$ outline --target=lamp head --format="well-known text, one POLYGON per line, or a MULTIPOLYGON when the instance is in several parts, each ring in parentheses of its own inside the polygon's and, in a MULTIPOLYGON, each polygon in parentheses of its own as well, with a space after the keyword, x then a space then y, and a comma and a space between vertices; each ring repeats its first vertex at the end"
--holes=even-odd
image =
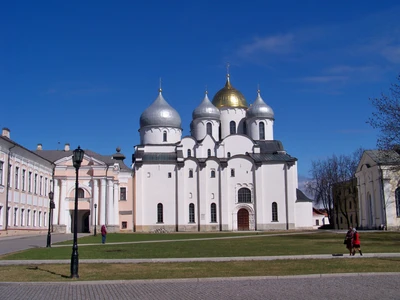
POLYGON ((80 168, 81 164, 83 160, 84 154, 84 150, 81 149, 79 145, 78 148, 73 151, 73 157, 72 155, 73 164, 75 168, 80 168))

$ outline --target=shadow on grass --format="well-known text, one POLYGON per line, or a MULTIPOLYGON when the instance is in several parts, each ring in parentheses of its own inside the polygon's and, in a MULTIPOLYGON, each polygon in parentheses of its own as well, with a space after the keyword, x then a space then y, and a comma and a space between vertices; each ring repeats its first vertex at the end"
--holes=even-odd
POLYGON ((33 267, 28 267, 27 270, 36 270, 43 271, 49 273, 53 275, 55 275, 59 276, 63 278, 70 278, 72 277, 61 274, 48 270, 40 268, 37 266, 31 266, 33 267))

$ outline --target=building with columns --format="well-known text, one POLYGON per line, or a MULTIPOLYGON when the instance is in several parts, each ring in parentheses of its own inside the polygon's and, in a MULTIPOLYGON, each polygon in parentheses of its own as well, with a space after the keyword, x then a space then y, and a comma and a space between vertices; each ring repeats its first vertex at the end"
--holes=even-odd
MULTIPOLYGON (((132 196, 132 182, 131 169, 124 164, 125 156, 121 153, 118 147, 114 155, 107 156, 99 154, 90 150, 86 150, 83 161, 79 170, 78 207, 78 232, 93 232, 95 223, 98 230, 102 224, 106 225, 109 232, 132 230, 133 225, 132 196)), ((72 157, 73 152, 70 148, 69 144, 66 144, 63 150, 43 150, 42 145, 39 144, 35 153, 46 159, 54 164, 54 185, 53 185, 55 208, 53 212, 53 225, 54 231, 69 233, 73 231, 72 224, 73 224, 75 193, 76 172, 73 166, 72 157)))
POLYGON ((210 102, 207 92, 203 100, 193 111, 190 127, 191 135, 182 138, 182 128, 180 114, 164 100, 161 88, 155 101, 140 116, 140 144, 135 147, 132 169, 133 173, 133 192, 134 230, 143 232, 159 229, 171 231, 214 231, 311 229, 313 227, 312 206, 311 200, 299 196, 297 173, 297 159, 287 153, 280 141, 274 139, 274 130, 275 116, 272 108, 265 103, 259 90, 253 103, 249 106, 243 94, 232 86, 228 73, 225 86, 217 92, 210 102))

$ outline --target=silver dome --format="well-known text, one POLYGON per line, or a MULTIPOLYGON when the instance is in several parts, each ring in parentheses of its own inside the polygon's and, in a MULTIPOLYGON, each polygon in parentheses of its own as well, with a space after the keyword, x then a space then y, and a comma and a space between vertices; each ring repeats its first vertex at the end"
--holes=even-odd
POLYGON ((256 99, 252 105, 251 105, 247 111, 246 116, 248 118, 259 118, 274 119, 274 113, 271 107, 266 104, 263 100, 260 95, 260 91, 258 91, 258 94, 256 99))
POLYGON ((181 128, 181 119, 177 111, 169 105, 163 97, 160 88, 159 94, 156 100, 141 114, 140 119, 140 127, 151 126, 170 127, 181 128))
POLYGON ((206 93, 204 98, 200 105, 193 111, 192 116, 193 120, 199 118, 203 118, 220 120, 220 110, 212 104, 208 97, 207 93, 206 93))

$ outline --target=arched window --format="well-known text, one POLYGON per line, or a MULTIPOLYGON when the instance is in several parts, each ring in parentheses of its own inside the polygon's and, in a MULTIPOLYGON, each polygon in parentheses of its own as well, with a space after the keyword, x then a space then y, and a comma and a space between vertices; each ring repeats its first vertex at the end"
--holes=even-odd
POLYGON ((167 142, 167 133, 165 130, 163 133, 163 142, 167 142))
POLYGON ((206 126, 206 131, 208 135, 212 135, 212 125, 209 121, 206 126))
POLYGON ((230 134, 236 134, 236 123, 233 121, 231 121, 230 124, 230 134))
POLYGON ((157 205, 157 223, 163 223, 163 204, 159 203, 157 205))
POLYGON ((240 188, 238 192, 238 202, 241 203, 251 203, 251 191, 247 188, 240 188))
POLYGON ((191 149, 188 149, 187 152, 187 156, 190 157, 191 157, 191 149))
POLYGON ((243 125, 243 134, 247 134, 247 124, 244 120, 243 125))
POLYGON ((235 177, 235 169, 231 168, 231 177, 235 177))
POLYGON ((211 222, 215 222, 213 223, 217 222, 217 218, 216 205, 217 204, 213 203, 211 205, 211 222))
POLYGON ((400 217, 400 187, 398 188, 397 188, 395 192, 396 208, 397 217, 400 217))
POLYGON ((189 178, 193 178, 193 171, 191 168, 189 171, 189 178))
POLYGON ((259 138, 260 140, 264 140, 265 138, 265 124, 262 122, 260 122, 259 125, 259 138))
POLYGON ((216 175, 215 171, 216 170, 211 170, 211 178, 215 178, 215 173, 216 175))
POLYGON ((207 156, 210 157, 211 155, 211 149, 208 149, 207 152, 207 156))
POLYGON ((195 221, 195 207, 193 203, 192 203, 190 204, 189 205, 189 223, 194 223, 195 221))
POLYGON ((83 189, 82 188, 78 188, 78 198, 85 198, 85 194, 83 189))
POLYGON ((278 209, 277 204, 278 203, 274 202, 272 204, 272 221, 273 221, 277 222, 278 220, 278 209))
POLYGON ((227 154, 228 159, 229 158, 231 157, 231 153, 229 151, 227 154))

